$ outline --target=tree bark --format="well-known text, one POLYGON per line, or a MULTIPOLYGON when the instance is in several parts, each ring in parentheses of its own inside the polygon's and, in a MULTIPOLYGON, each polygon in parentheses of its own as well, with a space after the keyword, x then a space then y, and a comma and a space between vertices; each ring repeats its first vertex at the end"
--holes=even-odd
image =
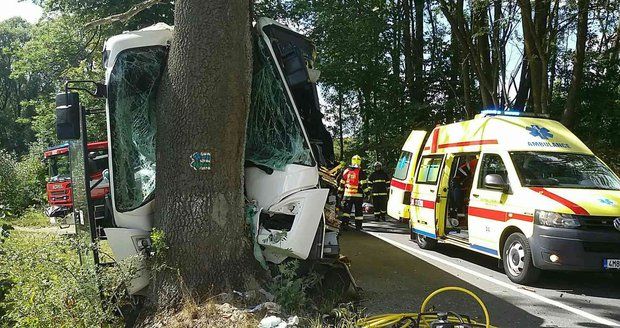
POLYGON ((244 289, 253 279, 257 265, 252 255, 250 238, 245 223, 243 188, 243 165, 246 124, 250 101, 251 71, 251 49, 248 1, 203 0, 176 0, 175 5, 175 26, 167 66, 158 95, 157 140, 157 187, 155 201, 155 228, 162 231, 167 249, 162 255, 165 263, 170 269, 157 272, 152 289, 159 307, 175 305, 184 296, 202 296, 206 294, 234 288, 244 289), (211 170, 194 170, 190 165, 190 156, 196 152, 207 152, 211 154, 211 170))
POLYGON ((573 69, 571 82, 567 97, 567 100, 562 118, 562 123, 571 129, 575 123, 577 110, 579 103, 579 89, 581 88, 585 56, 586 44, 588 29, 588 14, 589 0, 578 0, 578 11, 577 36, 575 50, 575 56, 573 62, 573 69))

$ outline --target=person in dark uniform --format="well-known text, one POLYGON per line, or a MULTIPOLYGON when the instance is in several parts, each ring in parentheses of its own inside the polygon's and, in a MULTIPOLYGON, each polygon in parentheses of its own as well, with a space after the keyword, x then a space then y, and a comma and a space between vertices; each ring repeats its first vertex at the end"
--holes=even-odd
POLYGON ((345 227, 348 225, 351 211, 354 206, 355 212, 355 225, 357 230, 361 230, 363 221, 363 212, 362 207, 364 196, 364 191, 367 186, 367 180, 366 173, 361 168, 361 157, 357 155, 352 157, 351 164, 343 173, 339 183, 338 193, 343 202, 343 208, 341 220, 345 227))
POLYGON ((381 162, 374 162, 374 171, 369 177, 369 185, 368 190, 372 198, 372 202, 374 209, 374 215, 376 220, 381 221, 386 221, 386 215, 388 195, 389 185, 389 181, 390 179, 387 173, 383 170, 381 162))

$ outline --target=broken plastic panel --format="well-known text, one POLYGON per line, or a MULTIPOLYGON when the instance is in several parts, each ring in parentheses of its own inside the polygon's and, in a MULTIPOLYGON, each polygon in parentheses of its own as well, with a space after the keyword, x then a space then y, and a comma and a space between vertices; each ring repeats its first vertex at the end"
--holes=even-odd
POLYGON ((313 165, 311 151, 306 142, 299 122, 289 101, 283 82, 280 78, 268 49, 261 39, 257 39, 255 49, 255 67, 252 86, 251 99, 251 107, 247 126, 246 149, 246 160, 258 166, 267 167, 274 170, 283 170, 285 166, 290 164, 313 165))
POLYGON ((112 149, 113 155, 112 167, 114 194, 114 199, 117 211, 124 212, 132 210, 151 200, 155 189, 155 142, 156 126, 155 113, 156 105, 155 100, 166 57, 166 49, 162 46, 129 49, 119 53, 110 76, 108 94, 112 149))

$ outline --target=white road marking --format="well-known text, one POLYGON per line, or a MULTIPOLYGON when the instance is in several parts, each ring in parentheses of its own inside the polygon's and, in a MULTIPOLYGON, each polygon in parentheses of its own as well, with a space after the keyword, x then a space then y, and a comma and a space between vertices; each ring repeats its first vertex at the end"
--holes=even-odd
POLYGON ((620 327, 620 324, 573 307, 545 297, 531 291, 519 288, 515 285, 511 284, 483 274, 441 258, 411 247, 389 239, 373 232, 365 231, 366 233, 371 235, 388 243, 412 254, 426 258, 425 260, 430 263, 427 259, 433 260, 480 278, 529 297, 565 310, 592 321, 609 326, 616 327, 620 327))

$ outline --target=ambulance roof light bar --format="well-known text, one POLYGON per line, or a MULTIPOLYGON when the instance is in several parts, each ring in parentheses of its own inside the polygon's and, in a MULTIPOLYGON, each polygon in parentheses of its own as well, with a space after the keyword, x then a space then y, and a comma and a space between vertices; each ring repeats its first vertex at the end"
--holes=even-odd
POLYGON ((506 110, 490 109, 487 110, 482 110, 480 114, 482 116, 480 117, 501 116, 526 117, 547 118, 551 117, 547 114, 529 112, 514 110, 506 110))

